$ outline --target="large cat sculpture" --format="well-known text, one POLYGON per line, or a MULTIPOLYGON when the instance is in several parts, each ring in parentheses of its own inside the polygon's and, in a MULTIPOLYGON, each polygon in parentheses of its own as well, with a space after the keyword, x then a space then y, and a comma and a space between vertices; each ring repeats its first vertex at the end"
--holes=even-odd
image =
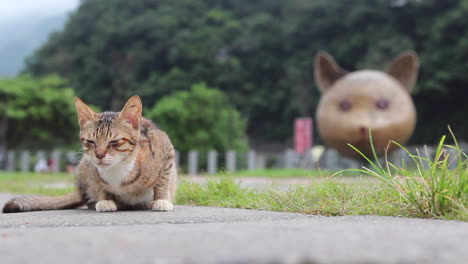
POLYGON ((322 94, 316 113, 316 117, 319 135, 327 145, 337 150, 342 154, 349 157, 358 159, 362 158, 360 154, 351 148, 348 143, 357 148, 368 157, 372 157, 372 151, 368 133, 371 131, 373 142, 377 155, 381 156, 386 151, 390 152, 396 148, 396 144, 388 144, 392 140, 404 145, 413 133, 416 123, 416 110, 410 95, 417 78, 419 64, 417 55, 411 51, 406 51, 393 60, 385 72, 373 70, 361 70, 348 73, 340 68, 331 55, 320 51, 315 58, 314 74, 316 83, 322 94))

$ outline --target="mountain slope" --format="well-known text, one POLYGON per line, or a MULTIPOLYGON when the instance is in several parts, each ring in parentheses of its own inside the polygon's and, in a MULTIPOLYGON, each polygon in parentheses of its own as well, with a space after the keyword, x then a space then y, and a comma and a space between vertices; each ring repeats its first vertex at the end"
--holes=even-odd
POLYGON ((24 60, 29 56, 46 41, 51 33, 62 29, 68 15, 66 14, 47 17, 39 17, 7 22, 9 23, 0 24, 0 77, 5 76, 13 76, 19 73, 22 69, 24 64, 24 60))

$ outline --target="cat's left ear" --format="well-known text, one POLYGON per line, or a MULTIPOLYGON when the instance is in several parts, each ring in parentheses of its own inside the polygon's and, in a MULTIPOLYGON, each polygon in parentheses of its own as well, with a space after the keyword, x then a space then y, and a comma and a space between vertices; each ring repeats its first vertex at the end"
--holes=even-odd
POLYGON ((142 103, 140 97, 136 95, 133 95, 127 102, 123 108, 119 115, 119 119, 126 123, 127 123, 131 124, 134 129, 138 129, 140 125, 142 114, 142 103))
POLYGON ((83 127, 87 122, 96 120, 95 119, 97 114, 89 107, 79 98, 75 96, 74 100, 78 115, 78 119, 80 127, 83 127))

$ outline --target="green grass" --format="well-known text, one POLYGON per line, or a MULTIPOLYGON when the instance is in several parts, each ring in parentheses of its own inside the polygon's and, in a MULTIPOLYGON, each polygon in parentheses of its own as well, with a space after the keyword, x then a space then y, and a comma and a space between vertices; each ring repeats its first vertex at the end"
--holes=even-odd
POLYGON ((353 215, 380 215, 414 217, 422 216, 410 207, 396 194, 372 183, 366 181, 347 184, 340 182, 335 179, 329 179, 318 185, 308 185, 291 187, 287 190, 272 189, 268 190, 259 190, 244 188, 237 184, 232 176, 215 180, 207 178, 206 184, 199 184, 186 181, 182 181, 179 187, 177 199, 177 204, 184 204, 265 210, 325 215, 330 216, 353 215))
MULTIPOLYGON (((395 144, 405 151, 411 159, 411 164, 405 164, 401 167, 397 166, 389 161, 386 156, 383 166, 379 161, 371 144, 374 155, 374 161, 367 157, 358 150, 352 146, 351 147, 361 154, 369 163, 371 167, 362 169, 357 171, 380 179, 386 188, 399 195, 405 203, 417 211, 419 216, 429 217, 468 220, 468 156, 460 148, 455 137, 449 127, 454 142, 454 146, 445 144, 446 136, 443 136, 439 142, 436 152, 433 159, 427 158, 427 154, 422 153, 413 154, 401 145, 395 142, 389 144, 395 144), (451 149, 455 151, 455 157, 451 157, 447 149, 451 149), (416 170, 409 170, 408 167, 414 167, 416 170)), ((370 133, 370 142, 372 142, 372 136, 370 133)))
POLYGON ((298 169, 258 169, 254 170, 243 170, 235 172, 221 172, 213 175, 209 175, 205 174, 203 175, 210 176, 217 176, 246 177, 257 177, 280 178, 297 178, 318 177, 322 177, 331 175, 332 173, 322 170, 298 169))
POLYGON ((52 195, 59 195, 67 193, 73 190, 73 188, 52 188, 48 187, 48 184, 57 183, 64 183, 72 185, 74 181, 74 176, 70 174, 60 173, 46 173, 42 174, 32 173, 3 173, 3 171, 0 175, 0 192, 16 193, 21 194, 29 194, 52 195))
MULTIPOLYGON (((235 177, 222 177, 218 179, 208 178, 205 184, 192 183, 182 178, 178 189, 177 204, 185 204, 239 208, 294 212, 335 216, 336 215, 398 215, 410 217, 418 215, 407 207, 398 196, 387 193, 388 191, 368 181, 360 181, 355 183, 347 184, 340 182, 336 179, 327 178, 323 183, 292 187, 286 190, 277 189, 259 190, 244 188, 235 182, 235 177)), ((6 192, 24 194, 59 195, 72 191, 72 188, 46 188, 47 184, 56 182, 73 183, 73 176, 68 174, 3 173, 0 177, 0 192, 6 192)))

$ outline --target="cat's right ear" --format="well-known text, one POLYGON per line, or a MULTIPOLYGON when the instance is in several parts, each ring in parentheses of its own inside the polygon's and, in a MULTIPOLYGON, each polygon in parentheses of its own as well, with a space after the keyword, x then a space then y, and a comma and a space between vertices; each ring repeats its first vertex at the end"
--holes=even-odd
POLYGON ((320 91, 324 93, 331 87, 333 83, 346 74, 346 71, 342 70, 335 61, 331 55, 321 50, 315 57, 314 68, 314 73, 315 81, 320 91))
POLYGON ((95 120, 97 114, 89 107, 79 98, 78 97, 74 97, 75 105, 78 115, 78 119, 80 127, 83 127, 86 123, 91 121, 91 122, 95 120))
POLYGON ((129 124, 135 129, 139 129, 142 116, 142 103, 140 97, 136 95, 133 95, 127 102, 123 108, 119 115, 119 119, 129 124))

